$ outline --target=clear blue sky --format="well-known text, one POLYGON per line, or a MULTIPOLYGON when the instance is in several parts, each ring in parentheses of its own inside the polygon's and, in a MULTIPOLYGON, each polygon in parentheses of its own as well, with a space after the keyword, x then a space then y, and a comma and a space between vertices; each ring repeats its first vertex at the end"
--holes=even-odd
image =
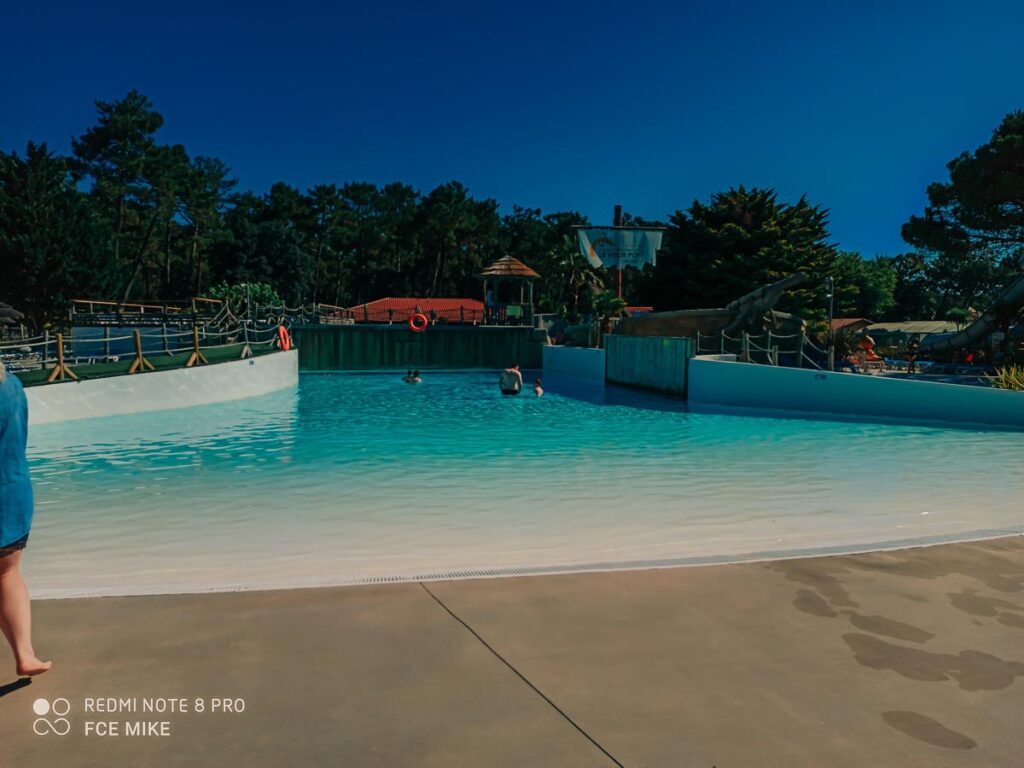
POLYGON ((353 180, 404 181, 424 191, 451 178, 461 180, 477 196, 553 210, 575 209, 607 224, 614 202, 643 217, 659 218, 733 184, 774 186, 785 200, 804 194, 831 209, 832 232, 838 245, 870 255, 903 251, 899 225, 924 206, 926 184, 945 177, 945 162, 985 141, 1005 112, 1024 107, 1024 2, 886 2, 576 3, 312 2, 248 3, 232 8, 209 0, 203 3, 11 3, 5 9, 0 65, 4 84, 0 115, 0 148, 22 150, 27 139, 44 140, 60 152, 94 121, 93 99, 116 99, 134 87, 148 95, 166 118, 160 138, 227 161, 243 187, 263 191, 279 179, 300 187, 353 180))

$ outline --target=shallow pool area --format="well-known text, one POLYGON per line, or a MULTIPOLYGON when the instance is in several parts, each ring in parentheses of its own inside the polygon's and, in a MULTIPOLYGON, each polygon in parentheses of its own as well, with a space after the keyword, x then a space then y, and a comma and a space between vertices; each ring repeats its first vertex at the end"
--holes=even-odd
POLYGON ((29 454, 37 500, 36 520, 24 565, 35 597, 134 594, 317 585, 712 562, 869 549, 1016 533, 1024 531, 1024 433, 689 413, 682 402, 613 388, 597 399, 548 392, 544 397, 501 397, 493 373, 427 373, 421 385, 405 385, 396 374, 303 374, 298 390, 205 407, 41 425, 30 432, 29 454))

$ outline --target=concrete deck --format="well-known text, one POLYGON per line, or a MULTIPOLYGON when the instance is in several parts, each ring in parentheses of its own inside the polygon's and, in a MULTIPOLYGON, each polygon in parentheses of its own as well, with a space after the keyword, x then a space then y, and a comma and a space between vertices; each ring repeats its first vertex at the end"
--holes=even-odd
POLYGON ((769 563, 562 576, 255 593, 47 601, 35 604, 37 646, 56 661, 54 671, 25 687, 0 689, 0 747, 3 765, 60 766, 524 766, 947 766, 992 768, 1024 765, 1024 761, 1024 538, 894 552, 769 563), (148 713, 86 714, 85 697, 137 698, 202 697, 208 711, 161 715, 148 713), (63 697, 71 703, 69 735, 34 735, 33 701, 63 697), (125 721, 167 720, 170 736, 124 736, 125 721), (121 736, 84 736, 87 721, 119 721, 121 736), (209 712, 211 697, 244 698, 242 713, 209 712))

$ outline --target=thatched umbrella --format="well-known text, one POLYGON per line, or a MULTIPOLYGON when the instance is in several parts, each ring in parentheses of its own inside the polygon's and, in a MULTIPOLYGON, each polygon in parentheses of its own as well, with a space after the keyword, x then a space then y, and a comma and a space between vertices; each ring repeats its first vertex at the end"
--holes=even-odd
POLYGON ((524 319, 532 323, 533 295, 533 281, 541 276, 521 261, 511 256, 506 255, 484 269, 480 275, 483 280, 485 311, 488 315, 492 315, 497 307, 497 296, 499 284, 512 282, 519 284, 519 305, 526 308, 524 319), (494 288, 494 299, 488 300, 488 287, 490 283, 494 288))

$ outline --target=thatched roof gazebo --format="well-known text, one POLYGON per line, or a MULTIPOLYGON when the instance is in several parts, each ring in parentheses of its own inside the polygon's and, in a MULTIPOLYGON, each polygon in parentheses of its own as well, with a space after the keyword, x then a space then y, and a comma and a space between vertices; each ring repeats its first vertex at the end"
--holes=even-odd
POLYGON ((479 275, 483 280, 485 323, 491 324, 528 325, 532 324, 533 303, 533 281, 541 276, 521 261, 511 256, 506 255, 484 269, 479 275), (516 286, 518 286, 518 301, 516 301, 516 286))

